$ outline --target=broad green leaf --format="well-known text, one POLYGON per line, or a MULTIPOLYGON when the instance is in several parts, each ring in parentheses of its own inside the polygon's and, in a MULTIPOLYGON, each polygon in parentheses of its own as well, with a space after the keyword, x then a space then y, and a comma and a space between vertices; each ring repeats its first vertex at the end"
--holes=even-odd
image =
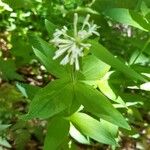
POLYGON ((50 60, 50 58, 49 58, 43 54, 43 53, 38 50, 34 48, 33 49, 35 54, 40 60, 42 64, 46 67, 47 71, 56 76, 57 77, 62 78, 60 77, 65 77, 66 72, 65 71, 65 70, 61 68, 60 64, 54 62, 54 60, 50 60))
POLYGON ((93 55, 89 55, 84 58, 83 59, 82 69, 82 73, 85 77, 86 80, 96 80, 101 78, 109 71, 110 67, 110 66, 100 60, 94 56, 93 55))
POLYGON ((117 96, 114 92, 109 85, 108 80, 103 80, 103 79, 98 82, 98 87, 102 93, 110 99, 113 100, 113 101, 118 103, 121 104, 126 107, 125 104, 125 103, 119 95, 117 96))
POLYGON ((69 132, 72 138, 73 138, 78 142, 82 144, 90 145, 90 143, 88 139, 80 132, 72 125, 74 124, 71 124, 70 127, 70 131, 69 132))
POLYGON ((69 126, 69 121, 68 121, 64 119, 59 117, 60 118, 56 117, 58 118, 54 118, 49 122, 46 136, 44 143, 44 149, 42 150, 56 150, 61 149, 63 144, 64 144, 65 139, 67 139, 69 133, 69 129, 70 125, 69 126))
POLYGON ((116 145, 116 142, 114 138, 111 134, 112 133, 109 133, 105 127, 100 125, 100 122, 91 117, 86 114, 82 113, 77 113, 73 114, 70 118, 70 120, 77 129, 87 136, 88 136, 97 141, 103 143, 112 145, 116 145))
POLYGON ((29 36, 30 43, 32 44, 33 48, 35 54, 45 66, 48 72, 49 72, 55 76, 60 78, 62 77, 66 77, 68 75, 66 69, 62 65, 61 66, 57 60, 53 60, 54 52, 55 52, 54 47, 53 47, 48 43, 37 36, 33 35, 29 36))
POLYGON ((59 80, 55 80, 39 91, 35 96, 30 105, 29 111, 27 115, 26 114, 25 119, 29 119, 37 117, 40 118, 48 118, 53 116, 61 112, 71 105, 73 97, 72 89, 72 85, 67 82, 69 81, 59 80))
POLYGON ((133 70, 133 69, 126 65, 122 62, 116 58, 103 46, 97 42, 93 41, 91 41, 92 46, 91 48, 91 52, 98 58, 108 64, 115 68, 119 71, 122 72, 128 76, 134 79, 140 80, 141 81, 145 81, 143 82, 147 81, 144 77, 133 70))
POLYGON ((118 127, 115 125, 105 120, 101 119, 100 120, 100 125, 107 129, 107 131, 109 131, 112 135, 113 137, 117 137, 118 127))
POLYGON ((97 90, 92 88, 91 86, 83 84, 84 83, 77 83, 75 87, 76 96, 77 94, 78 99, 85 108, 86 110, 95 115, 116 125, 123 128, 130 129, 129 125, 128 124, 121 114, 114 108, 107 98, 103 95, 97 90))
MULTIPOLYGON (((104 12, 105 15, 108 16, 114 20, 118 22, 126 25, 130 25, 134 27, 138 28, 142 30, 147 31, 147 29, 146 29, 133 19, 130 13, 132 11, 127 10, 129 9, 121 8, 112 8, 114 9, 110 9, 104 12)), ((136 18, 138 16, 139 18, 140 14, 139 16, 137 12, 136 18)), ((131 13, 135 14, 134 12, 131 13)))
POLYGON ((98 87, 104 95, 108 97, 109 99, 114 100, 118 97, 116 95, 110 87, 108 81, 109 80, 100 80, 98 83, 98 87))

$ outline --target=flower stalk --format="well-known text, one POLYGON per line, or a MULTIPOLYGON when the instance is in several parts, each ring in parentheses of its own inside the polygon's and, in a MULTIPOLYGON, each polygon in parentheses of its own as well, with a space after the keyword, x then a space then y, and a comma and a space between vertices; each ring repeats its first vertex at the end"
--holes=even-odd
POLYGON ((84 50, 89 49, 91 45, 92 44, 86 43, 85 44, 85 40, 89 38, 90 36, 95 35, 99 36, 99 33, 97 32, 98 26, 92 22, 89 22, 90 17, 89 13, 86 17, 80 30, 78 30, 78 15, 76 12, 74 15, 73 29, 74 33, 73 36, 68 35, 68 28, 65 26, 64 25, 62 29, 56 29, 55 33, 53 35, 53 39, 50 41, 59 49, 57 49, 53 58, 54 60, 60 57, 64 56, 60 63, 61 65, 65 65, 69 63, 70 65, 74 65, 75 66, 75 70, 79 70, 80 68, 79 62, 79 58, 84 56, 84 50))

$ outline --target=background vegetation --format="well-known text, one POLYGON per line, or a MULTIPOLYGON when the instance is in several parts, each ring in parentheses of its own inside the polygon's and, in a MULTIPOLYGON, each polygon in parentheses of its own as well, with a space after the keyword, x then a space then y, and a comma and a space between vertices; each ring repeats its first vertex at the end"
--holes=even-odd
MULTIPOLYGON (((26 149, 33 150, 43 149, 44 141, 47 130, 47 123, 49 120, 32 119, 27 121, 19 118, 28 112, 31 101, 38 90, 44 87, 50 82, 55 79, 51 71, 44 67, 37 58, 32 49, 33 45, 38 41, 33 37, 38 36, 48 42, 52 37, 55 27, 61 28, 63 25, 72 26, 73 17, 74 11, 85 18, 86 14, 90 14, 95 23, 101 27, 97 30, 100 34, 100 38, 96 39, 112 53, 119 61, 114 62, 111 58, 103 55, 99 56, 101 60, 108 64, 103 66, 101 70, 105 73, 101 76, 97 87, 111 102, 115 108, 119 110, 126 119, 131 127, 130 131, 123 129, 118 130, 118 127, 112 127, 108 122, 104 122, 111 134, 115 134, 117 140, 119 144, 116 149, 150 150, 150 84, 149 80, 150 76, 150 0, 97 0, 93 1, 89 0, 7 0, 0 1, 0 150, 11 149, 22 150, 26 149), (120 61, 136 71, 136 72, 144 76, 139 76, 121 66, 120 61), (146 79, 144 82, 137 79, 146 79), (107 76, 103 75, 107 72, 107 76)), ((63 143, 62 149, 89 149, 93 150, 104 149, 115 149, 114 147, 105 145, 90 139, 85 139, 82 135, 71 134, 67 140, 63 143)), ((95 67, 92 74, 96 74, 96 69, 95 67)), ((92 59, 89 64, 94 65, 92 59)), ((46 150, 52 150, 49 146, 46 150)))

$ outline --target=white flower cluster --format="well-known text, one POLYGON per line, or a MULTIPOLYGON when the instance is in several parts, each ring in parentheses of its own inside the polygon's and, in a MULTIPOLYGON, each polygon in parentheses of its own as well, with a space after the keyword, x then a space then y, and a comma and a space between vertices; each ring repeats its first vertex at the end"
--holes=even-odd
POLYGON ((98 26, 92 22, 90 23, 89 24, 90 15, 88 14, 85 19, 81 28, 78 32, 77 27, 78 19, 78 15, 76 12, 74 15, 74 24, 73 22, 74 28, 74 33, 73 37, 69 36, 67 33, 68 30, 66 26, 65 26, 60 30, 61 29, 56 29, 55 33, 53 35, 54 38, 50 41, 59 49, 55 52, 55 57, 54 55, 53 59, 57 59, 59 57, 63 55, 65 57, 61 60, 60 64, 63 65, 65 65, 69 63, 71 64, 69 65, 75 65, 75 69, 78 70, 79 70, 79 57, 83 57, 84 53, 83 52, 84 49, 89 49, 91 45, 92 44, 87 43, 83 43, 84 40, 88 38, 94 34, 98 36, 99 36, 99 33, 97 32, 98 26))

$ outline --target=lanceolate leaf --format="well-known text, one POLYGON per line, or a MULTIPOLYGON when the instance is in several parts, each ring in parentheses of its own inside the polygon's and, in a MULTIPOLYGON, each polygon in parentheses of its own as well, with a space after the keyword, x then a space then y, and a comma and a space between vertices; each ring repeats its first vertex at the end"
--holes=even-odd
POLYGON ((70 131, 69 132, 71 137, 73 138, 78 142, 82 144, 90 145, 90 141, 80 132, 78 131, 80 130, 78 130, 74 127, 72 123, 71 123, 70 127, 70 131))
POLYGON ((33 35, 29 36, 30 43, 32 44, 34 51, 35 54, 45 66, 48 71, 49 72, 55 76, 60 78, 61 77, 65 77, 67 76, 67 72, 65 68, 66 67, 61 66, 57 60, 53 60, 54 52, 54 47, 53 47, 48 43, 37 36, 33 35))
POLYGON ((122 72, 128 76, 134 79, 140 80, 141 81, 145 81, 143 82, 147 81, 144 77, 136 72, 128 66, 127 66, 122 62, 116 58, 103 46, 97 42, 93 41, 91 41, 92 46, 91 48, 91 52, 98 58, 108 64, 117 69, 117 70, 122 72))
POLYGON ((64 144, 65 139, 67 139, 69 133, 69 129, 70 125, 69 126, 69 121, 65 120, 64 119, 59 117, 59 118, 57 117, 55 118, 54 118, 49 122, 46 136, 44 144, 44 149, 42 150, 56 150, 61 149, 63 144, 64 144))
POLYGON ((82 113, 77 113, 73 114, 70 118, 70 121, 74 124, 76 128, 82 132, 84 134, 99 142, 112 145, 116 145, 116 141, 115 140, 111 133, 107 131, 107 129, 105 127, 100 125, 100 122, 91 117, 86 114, 82 113))
POLYGON ((112 8, 114 9, 110 9, 104 12, 106 13, 103 13, 107 16, 108 16, 114 20, 120 23, 133 26, 134 27, 138 28, 145 31, 149 31, 147 29, 149 28, 146 22, 145 23, 144 21, 145 25, 143 25, 144 18, 143 20, 142 18, 138 13, 133 11, 129 11, 128 9, 122 8, 112 8), (139 19, 143 22, 141 23, 136 22, 136 18, 141 18, 139 19), (132 15, 134 15, 133 19, 132 16, 132 15))
POLYGON ((75 89, 76 94, 78 98, 78 99, 85 108, 88 111, 95 115, 116 125, 123 128, 130 129, 129 125, 128 124, 121 114, 114 108, 107 98, 103 95, 97 90, 92 88, 91 86, 83 84, 84 83, 77 83, 75 89))
POLYGON ((95 0, 93 5, 92 6, 95 10, 96 8, 96 11, 100 12, 112 9, 113 8, 126 8, 135 9, 136 5, 134 4, 138 2, 135 0, 130 1, 132 0, 95 0))
POLYGON ((83 65, 82 72, 85 77, 86 80, 97 80, 101 78, 109 71, 110 67, 110 66, 100 60, 94 56, 93 55, 89 55, 84 58, 83 59, 83 65))
POLYGON ((117 137, 118 127, 115 125, 109 122, 102 119, 100 119, 100 125, 106 128, 108 132, 109 131, 112 135, 113 137, 117 137))
POLYGON ((55 61, 50 58, 49 58, 40 51, 34 48, 33 49, 35 54, 40 60, 42 64, 46 67, 47 71, 56 76, 57 77, 61 78, 62 77, 66 77, 67 75, 67 74, 64 69, 64 68, 61 67, 60 64, 56 63, 55 61))
MULTIPOLYGON (((4 147, 11 148, 11 146, 5 138, 0 137, 0 146, 4 146, 4 147)), ((0 147, 0 148, 1 148, 2 147, 0 147)))
POLYGON ((68 81, 61 80, 57 80, 52 82, 38 92, 32 101, 30 105, 29 112, 25 118, 30 119, 35 117, 40 118, 46 118, 51 117, 59 113, 64 110, 71 105, 73 97, 72 89, 72 85, 67 82, 68 81))

